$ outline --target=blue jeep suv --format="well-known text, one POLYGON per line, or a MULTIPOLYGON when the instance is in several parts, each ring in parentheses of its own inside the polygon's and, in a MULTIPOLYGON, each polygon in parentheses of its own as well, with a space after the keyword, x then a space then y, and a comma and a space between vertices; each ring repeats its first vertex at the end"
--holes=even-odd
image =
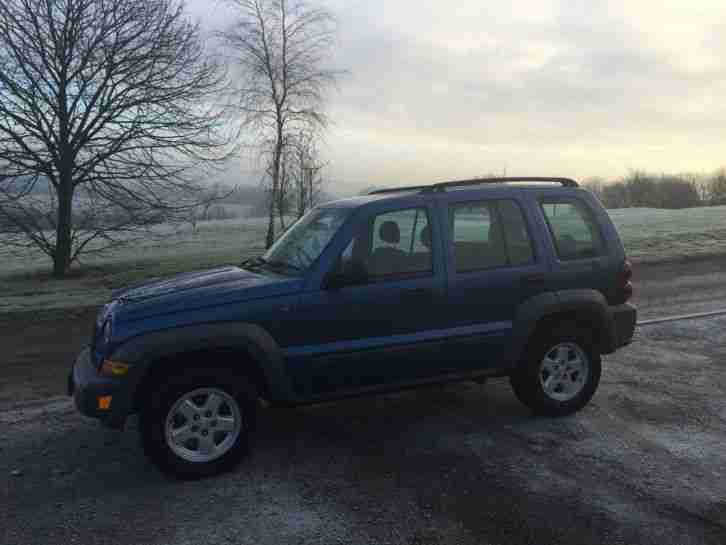
POLYGON ((637 310, 626 301, 632 296, 631 269, 615 227, 598 201, 571 180, 555 178, 502 178, 472 180, 384 190, 315 207, 290 228, 264 255, 235 266, 185 274, 120 291, 99 313, 90 345, 80 353, 69 376, 69 390, 81 412, 120 429, 130 414, 139 413, 144 450, 163 471, 184 479, 205 476, 231 469, 249 450, 259 403, 291 406, 449 381, 484 380, 488 377, 508 376, 516 396, 536 413, 553 416, 571 414, 589 403, 601 376, 601 356, 632 342, 637 310))

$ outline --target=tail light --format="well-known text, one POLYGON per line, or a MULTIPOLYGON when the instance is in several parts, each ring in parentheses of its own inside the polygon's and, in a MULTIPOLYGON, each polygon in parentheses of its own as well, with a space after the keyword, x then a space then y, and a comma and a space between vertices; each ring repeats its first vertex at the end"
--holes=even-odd
POLYGON ((618 303, 626 303, 633 295, 633 286, 632 282, 633 272, 632 265, 629 260, 625 259, 623 266, 617 277, 617 288, 616 290, 618 303))

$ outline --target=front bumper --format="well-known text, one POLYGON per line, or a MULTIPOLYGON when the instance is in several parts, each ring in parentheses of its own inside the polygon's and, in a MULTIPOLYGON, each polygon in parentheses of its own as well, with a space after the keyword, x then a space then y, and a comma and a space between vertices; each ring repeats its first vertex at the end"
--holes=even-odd
POLYGON ((637 310, 635 306, 629 303, 611 307, 612 324, 613 322, 614 350, 631 343, 634 335, 637 319, 637 310))
POLYGON ((96 367, 92 362, 89 348, 85 348, 78 356, 68 376, 68 395, 73 397, 77 410, 87 416, 100 419, 106 423, 115 427, 126 415, 122 413, 124 403, 121 388, 121 383, 116 379, 100 376, 96 367), (104 409, 99 408, 99 397, 111 396, 110 408, 104 409))

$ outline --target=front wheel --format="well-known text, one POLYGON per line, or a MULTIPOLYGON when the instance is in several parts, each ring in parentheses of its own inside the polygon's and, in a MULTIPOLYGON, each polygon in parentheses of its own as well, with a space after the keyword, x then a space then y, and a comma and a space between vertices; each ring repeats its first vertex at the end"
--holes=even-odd
POLYGON ((221 372, 192 374, 167 383, 149 399, 142 409, 141 420, 141 434, 145 453, 164 472, 181 479, 191 479, 212 476, 229 470, 236 466, 249 450, 256 409, 256 398, 253 387, 243 378, 230 379, 221 372))
POLYGON ((555 333, 538 336, 530 345, 523 365, 510 379, 514 392, 521 401, 536 413, 549 416, 562 416, 574 413, 586 405, 593 396, 599 384, 601 373, 601 358, 590 339, 585 334, 569 333, 555 333))

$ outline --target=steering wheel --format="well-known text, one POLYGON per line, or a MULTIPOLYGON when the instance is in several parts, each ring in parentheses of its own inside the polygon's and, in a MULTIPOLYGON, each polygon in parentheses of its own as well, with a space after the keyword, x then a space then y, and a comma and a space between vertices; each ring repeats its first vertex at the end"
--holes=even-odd
POLYGON ((313 259, 305 250, 302 246, 296 246, 297 257, 300 263, 306 266, 312 264, 313 259), (305 260, 301 259, 301 256, 305 258, 305 260))

